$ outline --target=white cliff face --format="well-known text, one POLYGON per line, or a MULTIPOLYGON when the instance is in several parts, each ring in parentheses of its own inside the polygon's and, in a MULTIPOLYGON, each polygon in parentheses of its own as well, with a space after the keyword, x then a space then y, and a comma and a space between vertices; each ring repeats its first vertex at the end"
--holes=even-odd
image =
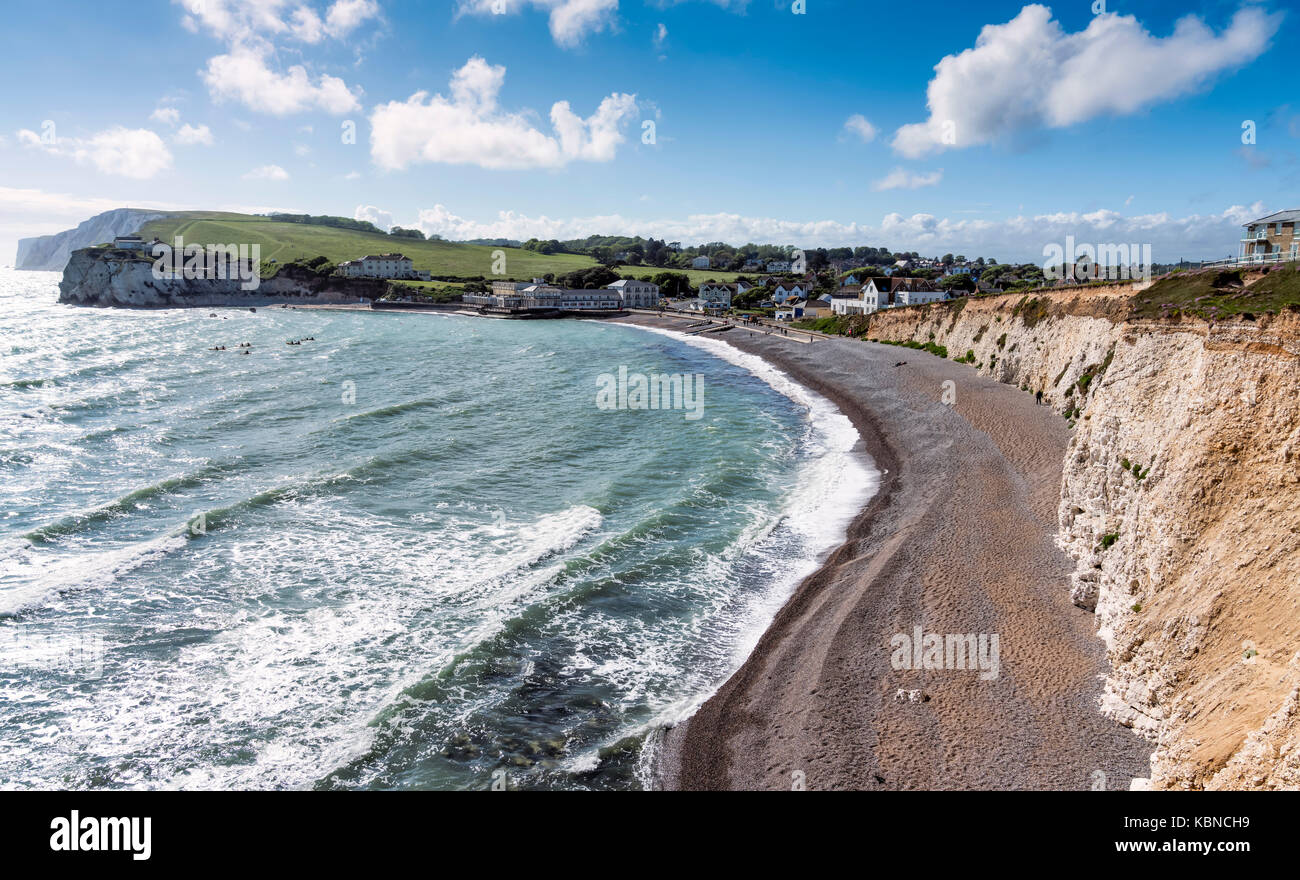
POLYGON ((111 242, 116 236, 135 234, 144 224, 168 215, 164 213, 134 209, 115 209, 95 216, 81 223, 74 229, 55 234, 19 240, 14 266, 18 269, 59 271, 65 268, 73 251, 99 244, 111 242))
POLYGON ((245 290, 240 279, 189 280, 182 278, 154 278, 153 260, 142 256, 106 258, 99 252, 83 250, 75 252, 69 261, 60 284, 60 302, 84 305, 151 308, 172 307, 250 306, 286 303, 343 304, 381 296, 386 289, 385 282, 372 279, 349 279, 336 276, 318 277, 284 271, 272 278, 260 281, 255 290, 245 290))
POLYGON ((1077 564, 1069 586, 1074 603, 1094 612, 1112 664, 1101 706, 1104 712, 1156 741, 1151 785, 1156 788, 1300 787, 1300 403, 1300 313, 1233 323, 1127 321, 1123 299, 1132 289, 1107 288, 1054 294, 1046 308, 1015 295, 883 313, 869 321, 868 337, 945 344, 951 358, 973 351, 979 369, 1031 393, 1038 391, 1076 425, 1062 472, 1058 541, 1077 564))

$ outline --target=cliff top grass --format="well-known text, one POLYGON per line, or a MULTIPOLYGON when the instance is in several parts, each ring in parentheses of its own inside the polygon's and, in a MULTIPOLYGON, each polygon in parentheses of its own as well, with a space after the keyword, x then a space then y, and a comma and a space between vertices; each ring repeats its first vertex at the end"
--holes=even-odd
MULTIPOLYGON (((596 265, 590 256, 571 254, 546 255, 525 249, 417 239, 362 230, 279 221, 262 216, 214 212, 183 212, 146 223, 138 233, 147 241, 155 236, 170 244, 179 235, 189 244, 259 244, 263 261, 302 262, 322 255, 333 265, 370 254, 399 252, 411 258, 415 269, 429 271, 432 276, 459 279, 494 279, 524 281, 550 274, 557 276, 596 265), (505 252, 505 272, 494 274, 495 251, 505 252)), ((618 266, 615 273, 637 277, 670 271, 689 276, 693 286, 708 280, 733 281, 737 273, 700 270, 661 269, 645 266, 618 266)))
POLYGON ((1132 317, 1153 319, 1192 316, 1207 320, 1221 320, 1230 317, 1276 313, 1288 308, 1300 309, 1300 270, 1294 262, 1272 269, 1258 279, 1248 280, 1241 269, 1208 270, 1193 272, 1177 272, 1158 280, 1150 287, 1134 296, 1132 300, 1132 317))

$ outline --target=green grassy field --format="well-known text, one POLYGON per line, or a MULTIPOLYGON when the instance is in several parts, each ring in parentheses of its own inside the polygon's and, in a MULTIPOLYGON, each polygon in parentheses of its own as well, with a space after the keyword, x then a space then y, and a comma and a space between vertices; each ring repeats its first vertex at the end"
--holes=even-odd
MULTIPOLYGON (((187 244, 259 244, 262 260, 288 261, 323 256, 336 263, 374 253, 400 252, 411 258, 415 268, 429 271, 434 276, 515 280, 528 280, 550 273, 557 276, 596 264, 589 256, 566 254, 544 255, 520 249, 437 241, 423 241, 355 230, 275 221, 259 216, 217 212, 185 212, 148 223, 139 232, 147 241, 156 236, 168 244, 181 235, 187 244), (493 274, 494 251, 505 251, 505 273, 493 274)), ((637 278, 667 270, 686 274, 694 287, 708 280, 733 281, 738 273, 703 270, 668 270, 645 266, 619 266, 616 273, 637 278)))
POLYGON ((493 275, 494 247, 435 241, 422 241, 354 230, 274 221, 266 218, 247 215, 189 214, 159 219, 145 225, 140 233, 147 241, 155 235, 166 243, 181 235, 187 244, 259 244, 263 260, 276 259, 280 264, 296 259, 324 256, 334 263, 378 253, 400 252, 411 258, 416 269, 428 270, 434 276, 474 277, 481 276, 517 280, 528 280, 548 273, 561 274, 594 265, 594 261, 586 256, 562 254, 548 256, 513 248, 500 248, 505 254, 505 273, 499 276, 493 275))

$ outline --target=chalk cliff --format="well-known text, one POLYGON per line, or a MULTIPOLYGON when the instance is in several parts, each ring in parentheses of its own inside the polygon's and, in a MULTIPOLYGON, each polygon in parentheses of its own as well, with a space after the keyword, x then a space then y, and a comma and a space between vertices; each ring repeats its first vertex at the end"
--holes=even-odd
POLYGON ((1300 388, 1300 312, 1292 310, 1215 322, 1189 318, 1135 319, 1130 305, 1144 284, 1062 290, 1043 297, 1001 296, 891 310, 853 322, 856 333, 875 340, 933 342, 999 380, 1043 397, 1075 426, 1061 486, 1058 541, 1077 563, 1069 587, 1075 604, 1094 612, 1112 664, 1101 709, 1154 741, 1152 788, 1294 788, 1300 786, 1300 388))
POLYGON ((18 269, 59 271, 64 268, 74 250, 111 242, 116 236, 134 234, 146 223, 168 215, 160 212, 125 208, 104 212, 81 223, 76 228, 55 234, 19 240, 14 266, 18 269))
POLYGON ((138 252, 92 248, 74 251, 60 281, 59 302, 84 305, 149 308, 215 306, 250 306, 286 303, 342 304, 377 299, 387 291, 388 284, 381 280, 315 274, 297 267, 284 267, 273 277, 261 280, 255 290, 243 290, 239 278, 215 279, 154 278, 152 259, 138 252))

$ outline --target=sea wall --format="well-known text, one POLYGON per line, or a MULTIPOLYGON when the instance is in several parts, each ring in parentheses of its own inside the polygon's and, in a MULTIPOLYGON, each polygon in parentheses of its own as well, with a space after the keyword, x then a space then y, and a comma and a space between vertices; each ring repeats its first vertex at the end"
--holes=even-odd
POLYGON ((60 283, 60 302, 81 305, 154 308, 273 305, 283 303, 342 304, 375 299, 387 292, 388 284, 381 280, 318 275, 296 268, 285 267, 274 277, 261 280, 255 290, 244 290, 242 281, 236 278, 212 279, 154 278, 153 260, 136 253, 98 249, 82 249, 74 252, 69 260, 60 283))
POLYGON ((1300 312, 1213 324, 1200 320, 1130 321, 1129 298, 1141 294, 1142 284, 1054 291, 1044 297, 1002 296, 891 310, 859 320, 854 329, 867 338, 944 345, 950 358, 972 357, 971 367, 1042 398, 1074 426, 1060 494, 1058 541, 1076 563, 1069 587, 1074 604, 1095 613, 1099 635, 1107 644, 1110 666, 1101 709, 1154 741, 1152 788, 1280 788, 1300 785, 1300 420, 1300 312))

